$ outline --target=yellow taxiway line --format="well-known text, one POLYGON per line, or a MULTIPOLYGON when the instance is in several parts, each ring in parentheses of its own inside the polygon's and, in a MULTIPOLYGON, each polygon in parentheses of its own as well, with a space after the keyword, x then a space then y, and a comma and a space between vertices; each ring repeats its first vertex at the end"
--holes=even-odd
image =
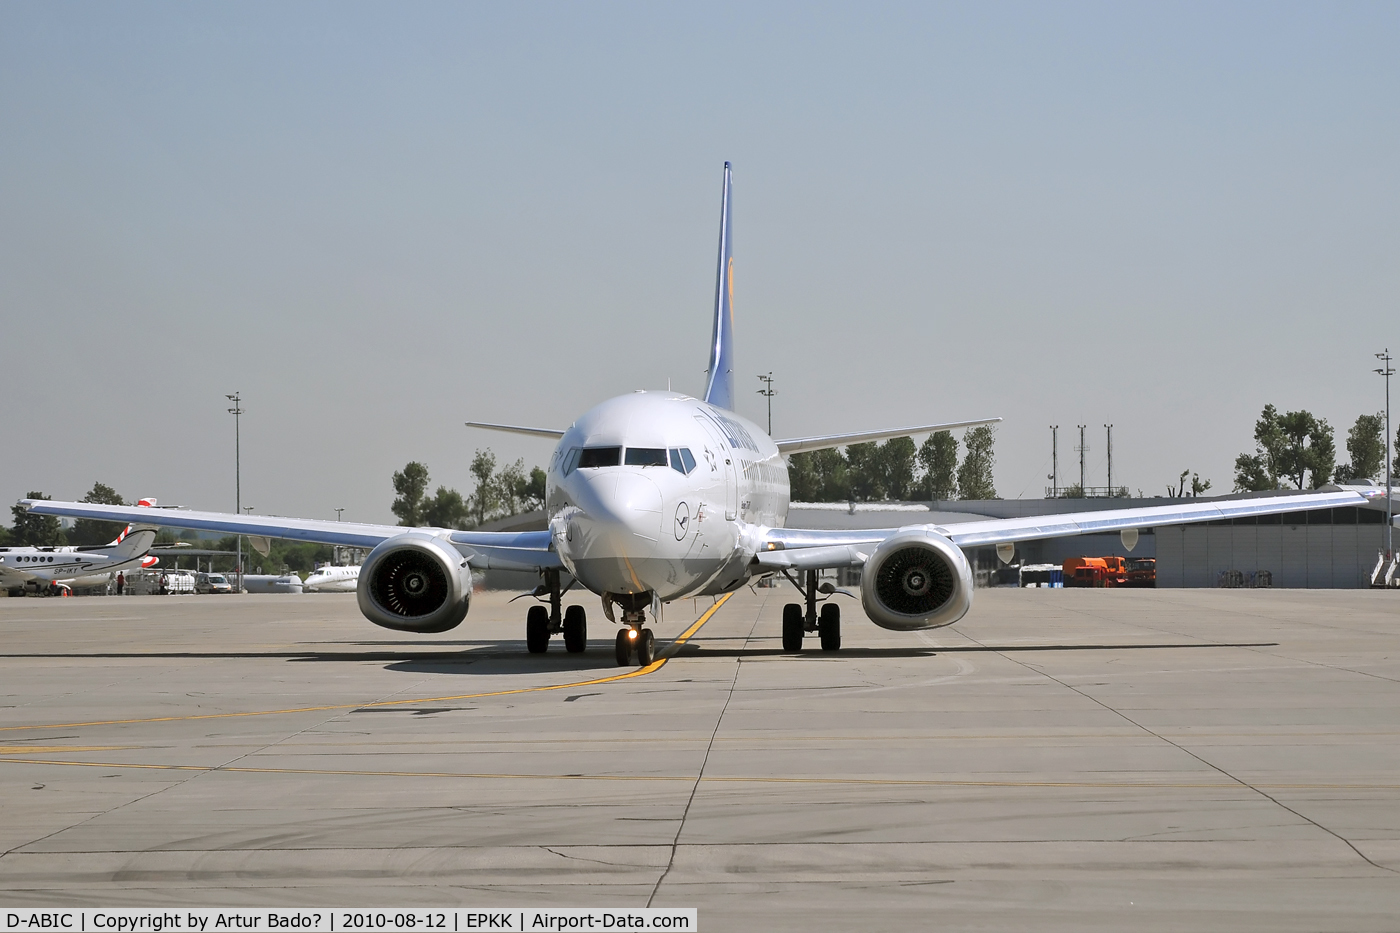
POLYGON ((397 706, 425 703, 434 703, 505 696, 600 685, 626 680, 651 674, 663 667, 679 648, 699 630, 730 599, 731 593, 722 596, 688 628, 665 648, 651 664, 620 674, 578 682, 528 687, 481 693, 291 708, 177 716, 29 725, 0 727, 0 732, 60 729, 101 726, 252 717, 301 713, 397 706))

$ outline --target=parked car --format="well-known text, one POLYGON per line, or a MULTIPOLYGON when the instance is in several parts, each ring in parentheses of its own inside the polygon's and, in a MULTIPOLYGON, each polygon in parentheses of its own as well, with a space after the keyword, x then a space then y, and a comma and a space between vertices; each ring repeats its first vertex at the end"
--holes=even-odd
POLYGON ((223 593, 233 593, 233 587, 225 575, 216 573, 200 573, 196 576, 195 591, 200 594, 223 593))

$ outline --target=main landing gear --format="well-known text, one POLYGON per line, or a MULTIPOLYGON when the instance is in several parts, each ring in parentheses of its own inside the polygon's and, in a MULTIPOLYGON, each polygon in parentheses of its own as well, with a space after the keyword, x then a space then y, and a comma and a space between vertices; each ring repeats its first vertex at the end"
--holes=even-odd
POLYGON ((819 635, 821 650, 831 652, 841 650, 840 606, 833 602, 824 602, 821 606, 819 615, 817 607, 817 572, 809 569, 806 573, 805 585, 798 586, 804 591, 805 606, 795 603, 785 604, 783 612, 782 637, 783 651, 800 653, 806 633, 815 632, 819 635))
POLYGON ((526 641, 528 651, 533 654, 546 653, 552 634, 562 633, 566 650, 570 653, 582 653, 587 647, 586 613, 584 607, 574 604, 562 610, 562 592, 560 586, 560 573, 557 569, 544 572, 545 582, 537 588, 534 595, 549 597, 549 606, 539 605, 531 606, 527 613, 526 628, 526 641))
POLYGON ((645 626, 645 608, 650 602, 650 593, 611 597, 623 611, 622 620, 625 626, 618 631, 615 642, 615 660, 620 667, 630 665, 634 655, 638 667, 645 667, 653 663, 656 655, 654 633, 645 626))

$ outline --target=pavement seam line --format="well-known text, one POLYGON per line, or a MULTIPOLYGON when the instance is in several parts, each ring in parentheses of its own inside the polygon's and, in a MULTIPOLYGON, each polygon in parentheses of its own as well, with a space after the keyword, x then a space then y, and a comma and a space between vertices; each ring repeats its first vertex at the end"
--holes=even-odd
MULTIPOLYGON (((744 660, 742 655, 736 658, 734 673, 724 704, 720 711, 682 814, 672 841, 666 867, 658 877, 646 905, 650 909, 658 894, 660 888, 673 869, 680 837, 684 830, 689 813, 704 777, 705 769, 712 751, 725 714, 733 698, 738 679, 744 660)), ((767 593, 760 605, 752 627, 745 639, 745 648, 751 639, 768 601, 767 593)))
MULTIPOLYGON (((1162 742, 1175 748, 1241 786, 1250 790, 1289 813, 1340 841, 1353 851, 1358 857, 1376 869, 1399 875, 1400 871, 1374 862, 1346 837, 1280 801, 1259 787, 1231 773, 1224 768, 1133 719, 1128 715, 1049 673, 1002 654, 1004 658, 1056 683, 1138 728, 1162 742)), ((973 637, 963 634, 967 638, 976 641, 973 637)))

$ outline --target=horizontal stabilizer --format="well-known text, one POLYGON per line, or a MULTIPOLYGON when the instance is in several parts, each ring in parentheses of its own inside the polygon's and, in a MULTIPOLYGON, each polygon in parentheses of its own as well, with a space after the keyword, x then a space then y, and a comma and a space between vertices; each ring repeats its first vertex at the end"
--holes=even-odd
POLYGON ((562 437, 565 432, 564 430, 508 425, 467 421, 466 426, 503 432, 545 437, 557 439, 562 437))
POLYGON ((834 435, 826 435, 780 440, 776 441, 779 451, 785 455, 846 446, 853 444, 885 440, 898 437, 927 434, 935 432, 995 423, 1003 419, 994 418, 928 425, 834 435))

